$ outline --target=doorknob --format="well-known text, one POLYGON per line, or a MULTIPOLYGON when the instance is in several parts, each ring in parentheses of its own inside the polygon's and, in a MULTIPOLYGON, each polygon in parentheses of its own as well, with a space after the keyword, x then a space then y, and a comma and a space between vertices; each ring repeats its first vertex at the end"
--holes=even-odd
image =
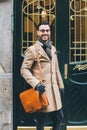
POLYGON ((64 64, 64 79, 67 79, 68 77, 68 65, 66 64, 64 64))

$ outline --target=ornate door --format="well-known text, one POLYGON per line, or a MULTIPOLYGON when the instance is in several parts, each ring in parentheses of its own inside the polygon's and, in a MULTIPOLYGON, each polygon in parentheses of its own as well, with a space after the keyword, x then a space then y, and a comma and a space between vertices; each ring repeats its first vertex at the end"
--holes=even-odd
MULTIPOLYGON (((56 37, 55 33, 56 29, 56 8, 56 1, 54 0, 18 0, 14 0, 14 46, 13 53, 14 57, 13 62, 13 103, 13 118, 14 130, 17 129, 18 126, 35 126, 35 112, 34 114, 30 114, 26 113, 25 112, 23 108, 19 99, 19 94, 24 88, 24 86, 27 90, 27 84, 20 74, 20 70, 22 62, 24 57, 24 53, 27 48, 27 47, 32 45, 36 42, 37 38, 36 29, 37 31, 37 26, 39 23, 40 22, 46 20, 44 21, 48 21, 51 27, 51 32, 52 30, 51 37, 51 38, 55 46, 55 41, 56 37)), ((48 125, 50 125, 49 122, 48 120, 48 125)))
MULTIPOLYGON (((87 112, 87 101, 86 103, 87 97, 87 1, 85 0, 69 0, 69 9, 67 12, 69 11, 68 15, 66 22, 67 20, 69 24, 68 25, 66 28, 67 32, 68 32, 69 40, 65 40, 65 44, 69 44, 67 45, 65 45, 65 56, 64 73, 64 78, 66 89, 66 94, 65 92, 66 100, 67 115, 66 116, 68 125, 83 125, 87 124, 87 116, 86 118, 87 112)), ((67 34, 65 34, 65 35, 68 39, 67 34)))

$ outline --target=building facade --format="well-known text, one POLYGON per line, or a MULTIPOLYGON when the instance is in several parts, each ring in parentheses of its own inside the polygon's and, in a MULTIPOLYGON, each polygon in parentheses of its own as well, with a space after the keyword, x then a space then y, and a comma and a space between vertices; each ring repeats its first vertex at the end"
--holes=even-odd
POLYGON ((12 130, 13 123, 12 118, 13 113, 12 110, 13 105, 11 104, 13 104, 12 97, 12 74, 13 76, 12 69, 12 59, 13 43, 13 27, 12 22, 13 24, 11 17, 12 19, 13 9, 13 4, 12 0, 1 0, 0 3, 0 130, 12 130))
MULTIPOLYGON (((71 126, 75 126, 71 129, 76 128, 73 130, 79 129, 83 130, 83 125, 87 130, 87 101, 86 103, 87 97, 87 1, 85 0, 46 0, 0 0, 0 28, 0 86, 0 130, 24 130, 24 127, 31 129, 30 126, 35 127, 35 114, 27 114, 24 110, 19 99, 19 93, 23 90, 24 86, 27 86, 25 80, 21 77, 20 70, 21 64, 23 60, 24 56, 24 52, 27 47, 35 43, 37 37, 35 32, 36 32, 37 25, 40 21, 47 20, 51 27, 51 33, 52 33, 51 37, 53 42, 57 49, 57 51, 61 73, 64 82, 65 88, 65 92, 63 102, 64 120, 62 124, 62 130, 69 130, 71 126)), ((49 118, 46 126, 49 126, 49 130, 51 126, 51 122, 49 118)))

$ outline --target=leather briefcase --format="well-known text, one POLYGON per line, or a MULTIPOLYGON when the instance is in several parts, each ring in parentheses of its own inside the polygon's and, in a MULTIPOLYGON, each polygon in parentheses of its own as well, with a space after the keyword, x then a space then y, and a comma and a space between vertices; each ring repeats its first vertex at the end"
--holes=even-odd
POLYGON ((35 112, 36 111, 44 108, 48 106, 48 101, 45 93, 39 94, 39 92, 32 88, 31 89, 23 91, 24 92, 21 92, 19 96, 22 104, 24 108, 25 111, 31 113, 35 112))

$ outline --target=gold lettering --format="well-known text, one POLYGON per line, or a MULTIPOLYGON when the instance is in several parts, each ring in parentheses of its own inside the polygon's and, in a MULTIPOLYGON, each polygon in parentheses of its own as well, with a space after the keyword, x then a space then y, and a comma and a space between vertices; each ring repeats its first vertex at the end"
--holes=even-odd
POLYGON ((79 71, 87 69, 87 64, 82 65, 78 65, 78 64, 72 69, 74 70, 78 69, 79 71))

